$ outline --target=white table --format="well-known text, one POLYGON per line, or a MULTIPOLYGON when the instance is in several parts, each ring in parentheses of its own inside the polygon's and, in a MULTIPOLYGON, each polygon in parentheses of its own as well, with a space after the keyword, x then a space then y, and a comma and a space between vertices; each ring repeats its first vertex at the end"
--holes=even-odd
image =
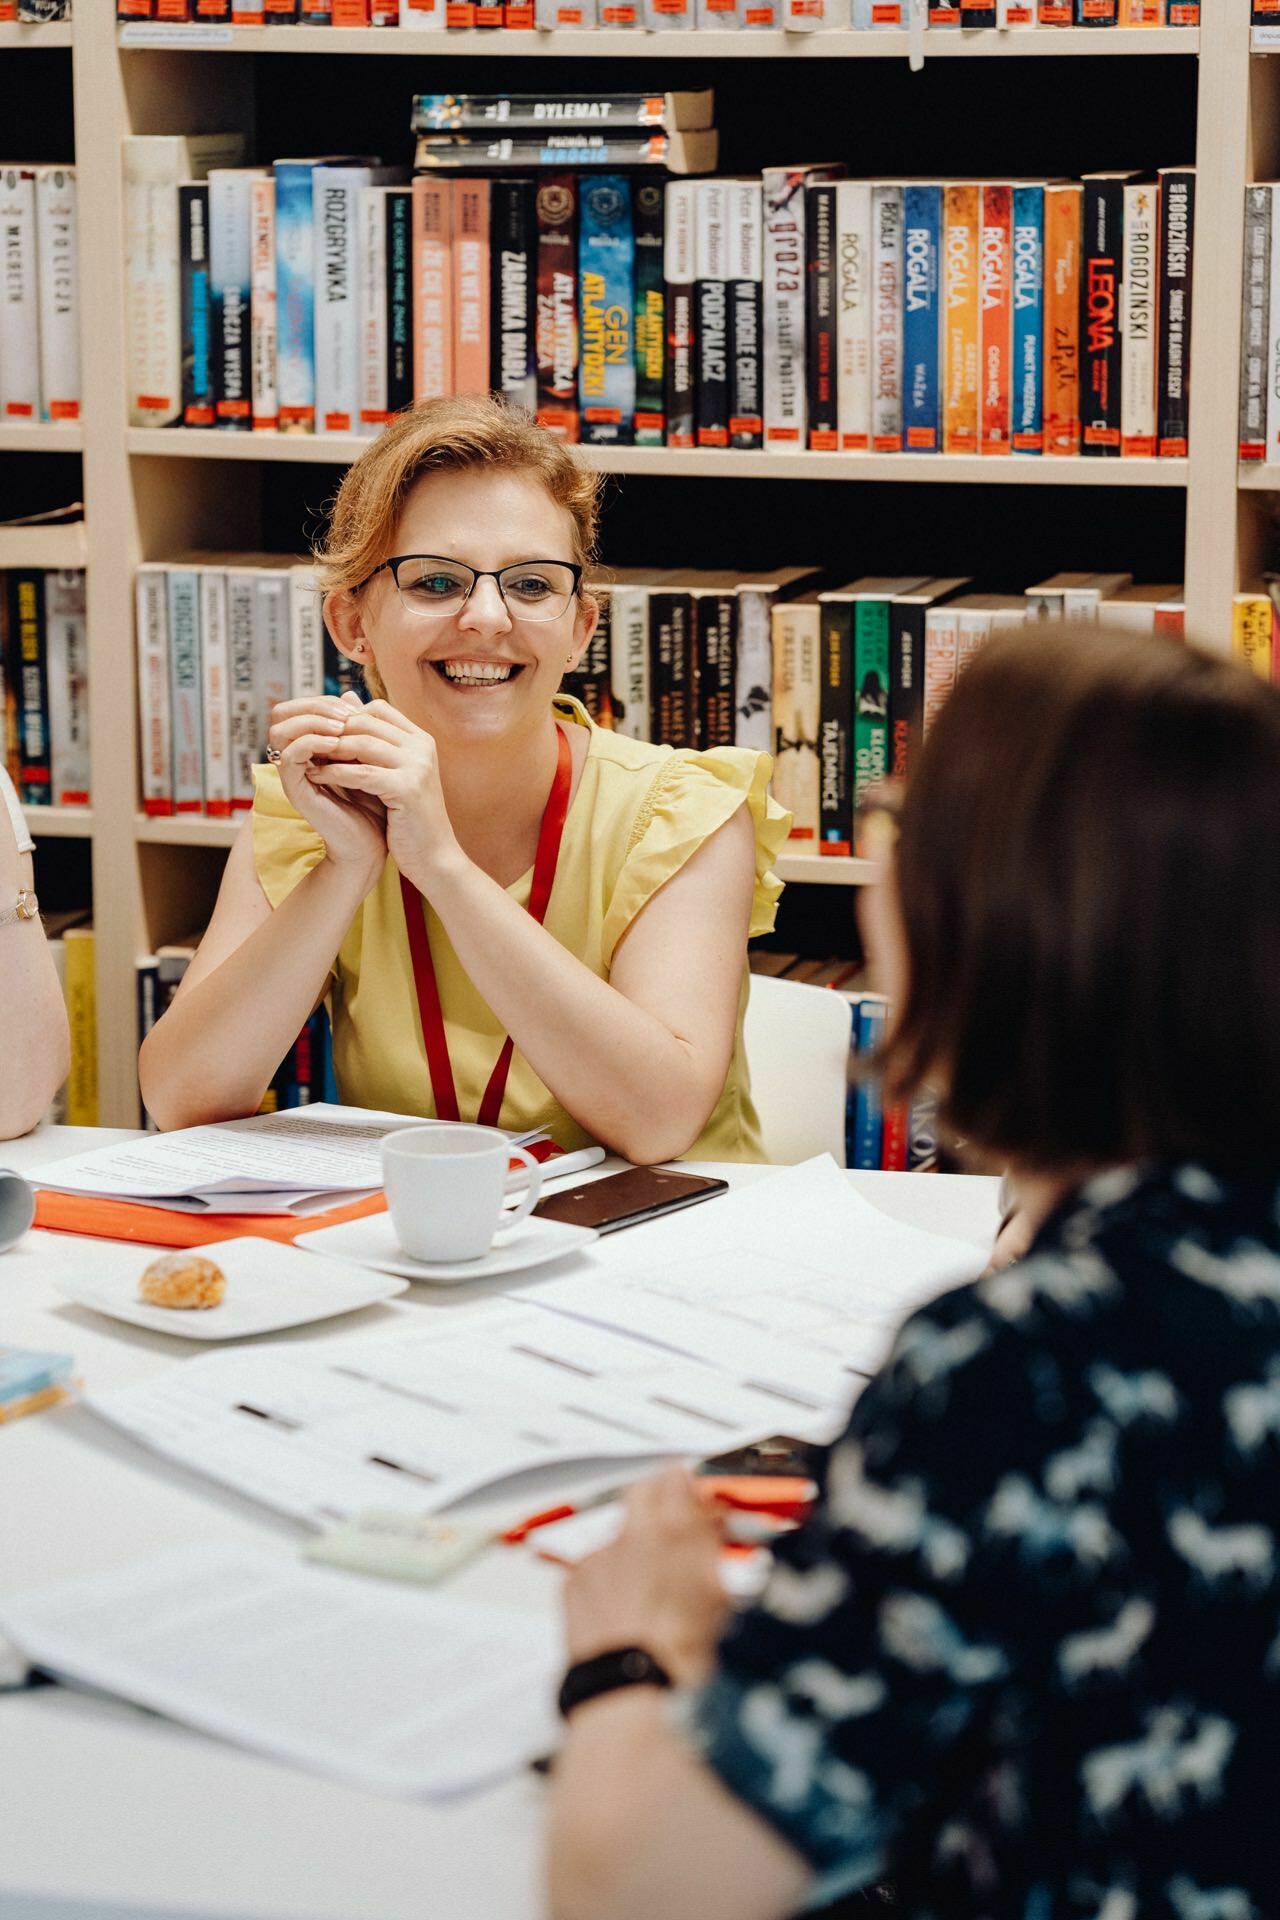
MULTIPOLYGON (((86 1916, 108 1906, 155 1916, 215 1915, 263 1920, 538 1920, 541 1785, 531 1774, 453 1806, 418 1806, 385 1800, 262 1760, 123 1705, 57 1687, 0 1698, 0 1916, 15 1920, 42 1912, 22 1898, 73 1903, 49 1911, 86 1916)), ((67 1407, 0 1428, 0 1589, 10 1592, 129 1561, 157 1548, 201 1540, 294 1542, 299 1528, 148 1453, 79 1408, 67 1407)), ((49 1241, 33 1234, 0 1262, 0 1337, 5 1343, 74 1352, 82 1378, 100 1388, 139 1380, 196 1350, 194 1343, 113 1323, 63 1301, 46 1278, 49 1241)), ((972 1177, 862 1173, 848 1176, 865 1196, 896 1218, 989 1245, 996 1225, 996 1180, 972 1177)), ((558 1576, 528 1553, 508 1550, 486 1555, 459 1574, 450 1592, 535 1606, 554 1605, 558 1576)), ((58 1127, 0 1147, 0 1164, 18 1168, 130 1134, 58 1127)), ((312 1329, 318 1340, 434 1310, 418 1301, 392 1303, 312 1329)), ((736 1185, 767 1176, 768 1168, 714 1168, 736 1185)))

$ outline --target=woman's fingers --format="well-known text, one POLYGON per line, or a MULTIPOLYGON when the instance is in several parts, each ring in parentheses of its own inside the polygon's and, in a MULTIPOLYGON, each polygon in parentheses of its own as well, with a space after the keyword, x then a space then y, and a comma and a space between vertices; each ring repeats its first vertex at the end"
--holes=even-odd
POLYGON ((292 738, 285 736, 276 738, 277 730, 273 728, 269 737, 270 743, 280 754, 281 763, 297 767, 317 757, 322 758, 331 754, 341 745, 341 735, 308 731, 295 734, 292 738))
POLYGON ((308 767, 307 778, 313 785, 346 789, 363 789, 374 792, 385 782, 389 768, 364 762, 330 763, 308 767))
POLYGON ((403 748, 408 737, 404 728, 391 724, 382 713, 378 713, 369 707, 348 710, 342 732, 343 739, 363 739, 377 738, 403 748))
POLYGON ((311 715, 317 718, 330 718, 338 722, 344 722, 352 710, 340 697, 324 695, 312 695, 287 700, 277 703, 272 707, 270 719, 272 725, 283 723, 300 715, 311 715))

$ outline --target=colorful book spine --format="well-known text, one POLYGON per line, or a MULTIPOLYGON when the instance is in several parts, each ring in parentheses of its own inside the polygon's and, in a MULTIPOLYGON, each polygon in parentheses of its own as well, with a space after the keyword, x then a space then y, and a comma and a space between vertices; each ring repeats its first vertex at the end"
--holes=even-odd
POLYGON ((665 396, 666 325, 663 268, 664 228, 664 191, 660 184, 645 180, 633 183, 635 266, 634 307, 635 373, 635 441, 637 445, 663 445, 666 425, 665 396))
POLYGON ((867 181, 843 180, 836 183, 837 207, 837 404, 840 450, 868 452, 871 434, 871 342, 873 263, 871 228, 871 186, 867 181))
POLYGON ((455 184, 452 271, 454 294, 454 393, 488 394, 490 386, 489 286, 490 282, 490 183, 484 179, 465 179, 455 184))
POLYGON ((970 183, 958 182, 946 186, 944 205, 943 283, 945 300, 945 367, 944 452, 951 454, 973 454, 979 450, 979 389, 980 321, 978 248, 980 188, 970 183))
MULTIPOLYGON (((384 239, 387 364, 386 408, 389 418, 412 404, 414 347, 412 201, 411 188, 385 189, 385 235, 384 239)), ((531 404, 531 395, 521 404, 531 404)))
POLYGON ((35 174, 30 167, 0 166, 0 245, 3 249, 3 297, 0 301, 0 423, 29 425, 41 418, 38 312, 39 308, 35 174))
POLYGON ((538 423, 566 442, 576 443, 580 436, 578 397, 579 353, 577 263, 578 176, 567 173, 548 177, 538 183, 536 195, 537 239, 536 351, 538 423))
POLYGON ((910 185, 904 191, 903 441, 907 451, 938 452, 942 446, 941 317, 940 257, 943 226, 943 189, 936 185, 910 185))
POLYGON ((453 212, 452 182, 443 179, 418 177, 413 182, 414 317, 415 321, 414 398, 420 400, 451 393, 453 385, 452 248, 453 212))
POLYGON ((1157 395, 1157 450, 1160 458, 1186 458, 1189 433, 1194 234, 1195 169, 1161 169, 1160 177, 1160 328, 1157 395))
MULTIPOLYGON (((1154 184, 1132 183, 1124 188, 1123 266, 1121 280, 1121 450, 1124 457, 1154 457, 1156 453, 1157 309, 1158 199, 1154 184)), ((1265 339, 1261 355, 1265 362, 1265 339)))
POLYGON ((66 1124, 97 1126, 98 1114, 95 939, 92 927, 68 927, 63 936, 65 975, 64 981, 70 1041, 70 1069, 66 1090, 66 1124))
POLYGON ((853 767, 854 697, 853 627, 855 607, 846 597, 821 595, 821 669, 819 759, 820 783, 818 853, 827 856, 847 856, 852 853, 853 811, 851 776, 853 767))
POLYGON ((80 419, 78 227, 75 171, 71 168, 48 166, 37 169, 36 181, 37 245, 39 284, 40 383, 43 415, 48 421, 62 423, 80 419))
POLYGON ((887 777, 889 763, 888 704, 890 677, 890 599, 860 596, 854 603, 853 660, 854 714, 853 803, 856 809, 862 802, 869 788, 887 777))
POLYGON ((313 433, 316 425, 314 331, 315 323, 314 278, 313 161, 277 161, 275 165, 278 326, 277 380, 279 429, 283 432, 313 433))
POLYGON ((278 313, 276 254, 276 183, 273 175, 254 177, 251 187, 251 267, 250 312, 251 411, 253 431, 276 431, 280 425, 277 381, 278 313))
POLYGON ((224 430, 249 431, 253 430, 251 305, 253 234, 252 199, 253 176, 243 170, 213 170, 209 177, 209 259, 216 424, 224 430))
POLYGON ((494 388, 512 405, 533 413, 537 406, 537 363, 535 345, 537 278, 537 243, 534 183, 527 178, 496 178, 492 184, 491 217, 492 300, 491 317, 491 360, 494 388))
POLYGON ((879 183, 872 189, 872 220, 874 261, 872 335, 872 448, 879 453, 901 452, 903 444, 903 187, 893 183, 879 183))
MULTIPOLYGON (((863 1071, 856 1082, 855 1103, 854 1149, 849 1163, 856 1169, 878 1170, 881 1165, 883 1121, 880 1083, 874 1075, 863 1071)), ((863 995, 856 1008, 857 1030, 857 1052, 861 1060, 869 1061, 884 1038, 887 1010, 885 1002, 876 995, 863 995)))
POLYGON ((1055 456, 1068 456, 1080 453, 1080 258, 1082 189, 1077 185, 1046 187, 1045 214, 1045 452, 1055 456))
POLYGON ((695 312, 696 286, 695 259, 696 214, 693 182, 673 181, 666 184, 664 262, 667 339, 666 374, 666 434, 668 447, 687 448, 696 445, 696 372, 695 353, 696 335, 695 312))
POLYGON ((627 445, 634 442, 636 403, 635 299, 636 256, 632 210, 632 183, 626 175, 590 176, 581 183, 578 258, 581 334, 579 392, 582 440, 589 443, 627 445))
POLYGON ((139 568, 135 577, 137 670, 143 810, 148 817, 161 817, 173 814, 172 727, 169 676, 167 573, 162 566, 147 564, 139 568))
POLYGON ((729 443, 729 347, 727 286, 728 190, 724 180, 700 180, 694 184, 694 262, 696 362, 695 401, 695 443, 700 447, 726 447, 729 443))
POLYGON ((177 188, 179 205, 181 352, 181 420, 185 427, 207 427, 215 425, 215 402, 212 309, 209 263, 209 191, 207 183, 183 183, 177 188))
POLYGON ((805 190, 807 334, 806 343, 807 394, 807 445, 811 451, 838 451, 837 321, 836 300, 837 185, 833 180, 814 180, 805 190))
POLYGON ((1081 374, 1080 399, 1083 454, 1093 457, 1119 457, 1121 450, 1121 391, 1120 282, 1123 254, 1123 181, 1118 178, 1087 176, 1083 182, 1080 305, 1081 374))
POLYGON ((1044 188, 1036 185, 1019 185, 1013 189, 1012 449, 1015 454, 1040 455, 1044 450, 1044 188))
POLYGON ((232 812, 231 785, 232 776, 230 667, 225 573, 215 565, 197 568, 202 696, 203 750, 203 792, 205 813, 214 818, 228 818, 232 812))
POLYGON ((48 665, 50 796, 54 806, 88 806, 91 801, 88 711, 88 658, 86 616, 86 577, 83 569, 49 571, 44 578, 45 623, 48 665))
POLYGON ((16 670, 18 761, 15 782, 23 802, 45 806, 51 802, 50 721, 44 578, 41 570, 22 568, 7 573, 10 659, 16 670))
POLYGON ((763 264, 762 188, 758 180, 732 180, 728 182, 728 238, 727 255, 730 351, 729 435, 730 445, 748 450, 763 446, 762 300, 763 264))
POLYGON ((981 189, 980 298, 981 315, 980 412, 980 451, 984 456, 1008 456, 1012 448, 1012 187, 1003 183, 989 183, 981 189))
POLYGON ((358 386, 359 407, 355 430, 366 436, 376 434, 387 419, 388 357, 386 235, 386 196, 392 189, 370 185, 359 192, 357 210, 358 244, 357 248, 359 317, 358 386))

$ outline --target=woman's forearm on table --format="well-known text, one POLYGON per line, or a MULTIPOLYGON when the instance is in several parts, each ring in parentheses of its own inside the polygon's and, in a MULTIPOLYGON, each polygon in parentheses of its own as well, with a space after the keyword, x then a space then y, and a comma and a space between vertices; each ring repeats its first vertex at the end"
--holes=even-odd
POLYGON ((69 1046, 67 1020, 61 988, 41 925, 34 921, 13 923, 0 930, 0 952, 5 974, 6 1028, 4 1068, 0 1075, 0 1139, 15 1138, 37 1125, 69 1070, 69 1046))
POLYGON ((672 1158, 687 1150, 702 1130, 721 1088, 692 1043, 595 975, 474 864, 462 857, 432 883, 431 903, 443 921, 463 969, 557 1102, 594 1138, 631 1160, 649 1162, 672 1158))
POLYGON ((254 931, 207 976, 188 983, 147 1037, 139 1061, 144 1103, 161 1128, 169 1129, 254 1114, 273 1075, 325 990, 332 962, 368 888, 363 880, 322 860, 254 931))

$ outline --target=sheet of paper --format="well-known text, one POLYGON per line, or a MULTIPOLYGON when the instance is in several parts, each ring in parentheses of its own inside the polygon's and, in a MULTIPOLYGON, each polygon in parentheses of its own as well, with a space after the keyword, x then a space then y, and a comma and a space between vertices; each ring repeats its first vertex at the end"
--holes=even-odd
POLYGON ((554 1686, 564 1660, 554 1620, 454 1601, 440 1591, 402 1588, 299 1562, 287 1552, 205 1545, 163 1553, 131 1567, 0 1601, 0 1624, 33 1663, 78 1682, 99 1688, 257 1752, 387 1795, 410 1798, 438 1797, 475 1789, 512 1772, 555 1745, 554 1686))

